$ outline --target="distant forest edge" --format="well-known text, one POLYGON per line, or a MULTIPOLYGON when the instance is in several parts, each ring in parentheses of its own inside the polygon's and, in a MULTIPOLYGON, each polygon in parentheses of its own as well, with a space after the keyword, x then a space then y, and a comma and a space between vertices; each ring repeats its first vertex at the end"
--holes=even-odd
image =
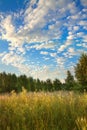
POLYGON ((22 91, 22 87, 23 87, 28 91, 50 91, 67 90, 74 90, 85 91, 83 90, 87 91, 87 54, 85 53, 83 53, 80 58, 74 69, 75 69, 75 78, 74 77, 68 69, 67 74, 67 76, 65 80, 65 83, 63 83, 58 79, 54 79, 56 80, 52 81, 49 79, 48 79, 45 81, 41 81, 38 79, 33 79, 32 77, 28 77, 25 75, 16 76, 15 74, 11 74, 11 73, 6 74, 5 72, 1 73, 0 74, 0 93, 12 92, 10 91, 15 90, 16 92, 20 92, 22 91), (76 78, 76 80, 74 79, 76 78))

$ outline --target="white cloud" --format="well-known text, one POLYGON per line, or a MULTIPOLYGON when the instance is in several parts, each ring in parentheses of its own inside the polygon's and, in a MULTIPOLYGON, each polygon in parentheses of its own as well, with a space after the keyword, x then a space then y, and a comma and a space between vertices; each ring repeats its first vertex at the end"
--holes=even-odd
POLYGON ((45 61, 46 59, 46 61, 50 59, 49 57, 43 57, 45 61))
POLYGON ((37 69, 36 72, 34 71, 32 72, 32 74, 34 78, 38 78, 42 80, 45 80, 49 78, 51 79, 54 80, 55 78, 59 78, 60 77, 61 78, 61 82, 63 79, 61 78, 62 75, 61 74, 60 70, 56 68, 55 69, 51 69, 51 68, 45 65, 45 66, 43 66, 42 68, 39 68, 39 70, 37 69), (58 76, 60 76, 58 77, 58 76))
POLYGON ((30 8, 31 7, 27 8, 27 10, 25 12, 25 19, 26 27, 31 30, 35 28, 36 27, 39 22, 40 24, 39 25, 40 27, 43 26, 44 22, 44 17, 48 10, 47 9, 45 5, 44 7, 44 0, 42 0, 42 3, 41 1, 41 0, 40 0, 37 8, 36 9, 32 9, 32 7, 30 8))
POLYGON ((87 42, 85 43, 84 43, 81 45, 85 48, 87 48, 87 42))
POLYGON ((81 44, 76 44, 76 46, 81 47, 83 45, 81 44))
POLYGON ((84 12, 87 12, 87 9, 85 8, 84 7, 82 11, 84 12))
POLYGON ((64 66, 65 60, 63 57, 56 57, 56 61, 58 65, 58 66, 63 67, 64 67, 63 64, 64 66))
MULTIPOLYGON (((77 53, 75 53, 73 40, 78 40, 76 39, 80 38, 83 40, 78 44, 79 40, 76 45, 78 46, 82 46, 86 48, 87 38, 87 36, 82 32, 84 31, 79 29, 81 28, 86 30, 87 28, 86 14, 87 10, 85 8, 81 11, 78 10, 78 8, 73 0, 46 0, 48 1, 42 0, 37 1, 35 0, 31 0, 27 5, 26 9, 24 11, 23 8, 20 12, 11 14, 9 15, 0 13, 0 39, 5 40, 8 42, 8 51, 9 52, 0 54, 0 57, 2 61, 2 63, 16 67, 22 73, 36 77, 36 76, 43 79, 56 77, 60 72, 61 74, 60 70, 64 70, 64 63, 67 61, 64 58, 69 58, 75 55, 80 52, 81 52, 81 50, 77 50, 76 49, 77 53), (51 70, 51 68, 46 66, 40 68, 40 64, 38 61, 37 66, 37 67, 41 69, 33 68, 34 63, 33 61, 29 64, 28 60, 25 55, 26 51, 30 51, 30 49, 34 51, 36 51, 40 50, 40 54, 42 54, 43 55, 45 60, 49 60, 49 57, 53 58, 57 64, 59 68, 59 66, 61 66, 59 72, 55 72, 58 70, 51 70), (16 27, 15 21, 21 19, 21 16, 23 21, 21 21, 22 25, 17 25, 16 27), (58 57, 58 53, 59 55, 61 53, 65 56, 64 57, 58 57), (57 54, 56 52, 51 50, 58 50, 57 54), (36 7, 34 8, 35 3, 36 7), (51 52, 48 52, 49 49, 51 52), (65 18, 67 15, 67 19, 65 18), (25 63, 27 60, 27 64, 25 63), (35 70, 36 69, 36 72, 34 72, 35 70), (63 38, 62 40, 60 39, 63 38)), ((82 5, 86 6, 87 4, 86 0, 81 0, 82 4, 82 5)), ((29 56, 31 55, 30 53, 29 56)))
POLYGON ((0 29, 2 30, 1 35, 2 33, 1 38, 6 40, 10 41, 7 39, 10 39, 8 38, 12 36, 13 33, 14 35, 15 30, 14 26, 12 24, 11 20, 11 16, 9 14, 9 16, 1 20, 0 25, 1 28, 0 29))
MULTIPOLYGON (((4 18, 1 23, 2 31, 3 29, 1 38, 4 40, 4 39, 10 42, 10 44, 9 42, 10 47, 9 49, 13 50, 13 48, 18 48, 20 52, 24 50, 21 49, 23 48, 22 46, 24 42, 30 43, 33 42, 40 42, 47 41, 53 38, 59 38, 61 33, 60 28, 62 26, 62 22, 59 22, 55 21, 55 24, 51 25, 49 25, 49 30, 43 30, 42 32, 42 28, 47 24, 48 20, 53 21, 51 20, 55 19, 55 11, 56 10, 61 7, 63 11, 64 12, 65 12, 64 9, 65 5, 70 4, 70 1, 68 0, 65 3, 64 0, 54 1, 52 0, 44 2, 46 1, 44 0, 39 0, 38 4, 37 2, 37 6, 34 10, 32 7, 36 2, 35 1, 31 1, 24 12, 22 11, 24 10, 20 11, 23 13, 19 13, 19 14, 23 14, 24 18, 24 22, 23 20, 24 25, 22 27, 21 25, 16 29, 15 23, 14 25, 12 19, 12 15, 9 15, 4 18), (53 10, 54 12, 54 13, 50 14, 49 13, 50 10, 53 10), (47 16, 52 15, 53 15, 53 17, 51 16, 50 18, 47 16), (9 29, 10 27, 10 31, 9 29)), ((45 48, 47 47, 48 48, 54 46, 54 45, 51 44, 51 46, 48 43, 45 48)), ((13 15, 17 18, 21 16, 19 15, 19 16, 15 14, 13 15)), ((41 46, 43 47, 44 47, 44 45, 40 45, 40 47, 37 47, 38 50, 41 46)), ((62 15, 60 14, 58 14, 56 18, 62 15)))
POLYGON ((80 18, 78 14, 74 15, 73 15, 70 17, 74 20, 78 20, 80 18))
POLYGON ((68 37, 67 35, 67 40, 72 40, 74 37, 74 35, 69 35, 68 37))
POLYGON ((24 59, 20 56, 17 55, 12 52, 5 54, 2 58, 2 63, 4 63, 8 65, 10 65, 8 64, 14 65, 15 63, 20 64, 24 62, 24 59))
POLYGON ((68 55, 68 58, 72 58, 73 56, 77 55, 77 52, 75 52, 74 48, 70 48, 72 47, 68 48, 67 55, 68 53, 67 57, 68 55))
POLYGON ((87 35, 85 33, 81 32, 79 32, 78 34, 77 32, 77 37, 78 37, 82 38, 82 42, 86 42, 87 44, 87 35))
POLYGON ((2 20, 0 24, 1 28, 2 32, 1 30, 1 34, 0 38, 3 40, 7 40, 9 43, 10 47, 13 47, 15 51, 15 47, 16 49, 18 46, 18 48, 22 47, 24 41, 24 37, 18 35, 16 31, 16 29, 12 22, 12 17, 13 16, 9 15, 7 16, 2 20))
POLYGON ((64 51, 64 50, 66 47, 66 45, 61 45, 59 49, 58 50, 59 52, 64 51))
POLYGON ((79 26, 75 26, 73 27, 74 31, 78 31, 79 30, 79 26))
POLYGON ((0 54, 0 58, 1 58, 7 53, 5 52, 1 53, 0 54))
POLYGON ((44 48, 45 49, 51 49, 55 48, 55 44, 50 42, 46 42, 48 43, 44 43, 33 45, 32 45, 28 48, 32 49, 30 48, 35 48, 36 50, 40 50, 44 48))
POLYGON ((86 42, 87 44, 87 35, 84 35, 83 38, 83 42, 86 42))
POLYGON ((66 41, 65 40, 65 44, 61 45, 60 46, 58 50, 58 52, 60 52, 64 51, 67 47, 71 45, 73 40, 75 37, 75 35, 71 35, 73 34, 69 32, 69 36, 68 34, 66 41))
POLYGON ((73 53, 74 53, 74 48, 69 48, 68 52, 73 53))
POLYGON ((80 32, 78 33, 77 34, 78 37, 83 37, 84 36, 84 32, 80 32))
POLYGON ((57 55, 57 53, 50 53, 51 58, 52 57, 56 57, 57 55))
POLYGON ((6 65, 10 66, 10 65, 17 69, 21 74, 25 74, 29 76, 31 68, 30 70, 29 65, 24 64, 25 60, 24 58, 16 54, 13 54, 15 53, 11 51, 10 53, 4 53, 1 55, 0 55, 2 63, 6 65))
POLYGON ((73 3, 69 3, 67 8, 68 8, 71 14, 76 14, 78 12, 78 8, 77 10, 75 2, 71 2, 73 3))
POLYGON ((41 51, 40 54, 44 55, 48 55, 48 52, 44 51, 41 51))
POLYGON ((79 25, 84 26, 86 25, 87 27, 87 21, 81 21, 80 20, 79 25))
POLYGON ((87 0, 81 0, 81 2, 83 6, 87 6, 87 0))

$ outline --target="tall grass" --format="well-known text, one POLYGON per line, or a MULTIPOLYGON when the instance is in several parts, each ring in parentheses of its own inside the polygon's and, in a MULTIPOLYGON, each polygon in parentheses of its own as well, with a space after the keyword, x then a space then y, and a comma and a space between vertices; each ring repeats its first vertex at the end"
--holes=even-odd
POLYGON ((17 93, 13 92, 9 95, 6 95, 0 96, 0 130, 87 130, 87 94, 82 94, 84 95, 78 94, 76 94, 72 92, 62 92, 46 93, 42 92, 38 93, 27 93, 26 90, 22 90, 24 91, 19 94, 15 94, 17 93))

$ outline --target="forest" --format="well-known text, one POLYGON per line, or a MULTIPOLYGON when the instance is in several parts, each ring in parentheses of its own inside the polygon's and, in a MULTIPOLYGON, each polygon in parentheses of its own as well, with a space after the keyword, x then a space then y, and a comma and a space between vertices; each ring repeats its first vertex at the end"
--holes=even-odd
POLYGON ((13 89, 16 92, 21 92, 23 87, 28 91, 33 91, 31 92, 36 91, 36 92, 39 91, 49 91, 49 92, 61 90, 71 90, 82 91, 86 91, 87 89, 87 54, 85 54, 83 53, 80 57, 78 62, 74 68, 75 72, 75 77, 73 76, 69 70, 67 72, 65 82, 63 83, 58 79, 54 79, 53 81, 50 79, 45 80, 47 81, 42 81, 39 79, 33 79, 33 77, 28 77, 25 75, 16 76, 16 74, 6 73, 4 72, 0 73, 0 93, 4 93, 11 92, 13 89))

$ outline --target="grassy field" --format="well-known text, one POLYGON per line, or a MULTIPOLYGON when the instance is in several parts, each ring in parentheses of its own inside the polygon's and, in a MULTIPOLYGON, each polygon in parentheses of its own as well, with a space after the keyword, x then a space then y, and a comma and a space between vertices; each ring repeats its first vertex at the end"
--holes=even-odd
POLYGON ((17 94, 13 92, 9 95, 1 95, 0 98, 0 130, 87 130, 87 94, 76 94, 72 92, 62 92, 64 91, 59 92, 47 93, 43 92, 35 93, 37 92, 32 93, 28 93, 24 90, 19 94, 17 94))

